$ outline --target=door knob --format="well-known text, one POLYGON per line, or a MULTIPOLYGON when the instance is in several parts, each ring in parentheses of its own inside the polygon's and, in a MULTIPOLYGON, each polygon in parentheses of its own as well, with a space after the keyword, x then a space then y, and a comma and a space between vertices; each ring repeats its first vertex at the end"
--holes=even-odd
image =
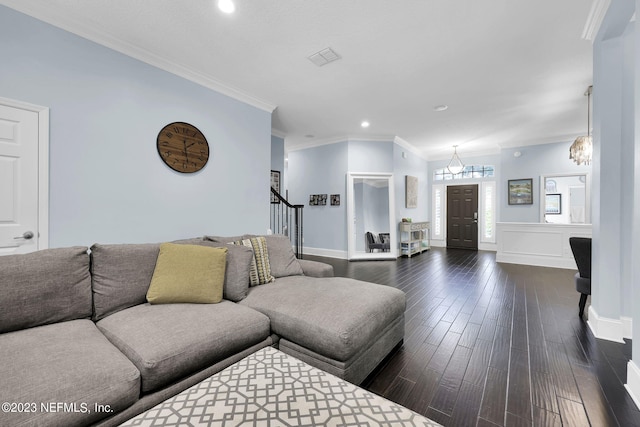
POLYGON ((23 233, 22 236, 14 237, 14 239, 23 239, 28 240, 33 238, 34 237, 34 233, 31 231, 27 231, 23 233))

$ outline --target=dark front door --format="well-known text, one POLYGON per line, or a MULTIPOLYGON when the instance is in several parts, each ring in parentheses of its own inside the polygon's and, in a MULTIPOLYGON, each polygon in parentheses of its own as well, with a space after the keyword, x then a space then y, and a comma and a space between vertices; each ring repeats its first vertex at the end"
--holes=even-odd
POLYGON ((447 186, 447 247, 451 248, 478 249, 478 185, 447 186))

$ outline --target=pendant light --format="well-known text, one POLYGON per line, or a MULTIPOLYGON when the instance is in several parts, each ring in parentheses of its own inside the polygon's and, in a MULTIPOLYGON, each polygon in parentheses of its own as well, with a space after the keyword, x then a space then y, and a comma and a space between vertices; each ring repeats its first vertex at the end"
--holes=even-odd
POLYGON ((578 136, 571 146, 570 149, 570 154, 569 158, 573 160, 578 165, 583 165, 581 164, 590 165, 592 158, 592 138, 590 134, 590 98, 592 91, 592 86, 589 86, 585 94, 588 98, 588 117, 587 136, 578 136))
POLYGON ((455 175, 461 173, 464 169, 464 165, 461 160, 457 154, 457 145, 454 145, 454 153, 452 158, 447 167, 447 168, 451 174, 455 175))

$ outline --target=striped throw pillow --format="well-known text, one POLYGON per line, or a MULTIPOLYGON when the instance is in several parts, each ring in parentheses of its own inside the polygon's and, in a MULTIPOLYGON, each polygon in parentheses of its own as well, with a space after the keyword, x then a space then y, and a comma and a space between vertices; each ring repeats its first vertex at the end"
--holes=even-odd
POLYGON ((268 255, 266 239, 262 236, 240 240, 232 242, 234 244, 249 247, 253 250, 253 257, 251 261, 250 272, 250 286, 256 286, 272 282, 276 279, 272 275, 268 255))

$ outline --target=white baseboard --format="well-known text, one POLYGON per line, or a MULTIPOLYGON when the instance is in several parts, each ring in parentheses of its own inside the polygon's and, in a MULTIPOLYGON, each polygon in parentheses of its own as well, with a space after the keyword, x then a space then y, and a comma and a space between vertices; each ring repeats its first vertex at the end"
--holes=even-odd
MULTIPOLYGON (((493 243, 482 243, 481 241, 478 245, 478 250, 487 251, 491 251, 496 252, 497 250, 497 244, 493 243)), ((434 247, 445 248, 446 246, 446 241, 444 240, 436 240, 432 239, 431 241, 430 239, 430 246, 434 247)))
POLYGON ((637 408, 640 408, 640 368, 632 360, 628 362, 627 369, 627 383, 624 385, 627 391, 635 403, 637 408))
POLYGON ((624 328, 622 320, 602 317, 598 315, 593 306, 590 306, 588 312, 588 325, 596 338, 622 343, 624 343, 623 336, 624 338, 624 328))
POLYGON ((303 247, 303 255, 310 255, 342 259, 347 259, 348 255, 347 251, 318 248, 303 247))
POLYGON ((496 257, 496 262, 503 263, 527 265, 545 267, 567 269, 576 269, 574 259, 553 258, 545 256, 539 256, 528 254, 518 254, 506 253, 498 251, 496 257))
POLYGON ((478 249, 484 251, 490 251, 497 252, 498 248, 498 247, 497 243, 492 243, 480 242, 478 245, 478 249))

